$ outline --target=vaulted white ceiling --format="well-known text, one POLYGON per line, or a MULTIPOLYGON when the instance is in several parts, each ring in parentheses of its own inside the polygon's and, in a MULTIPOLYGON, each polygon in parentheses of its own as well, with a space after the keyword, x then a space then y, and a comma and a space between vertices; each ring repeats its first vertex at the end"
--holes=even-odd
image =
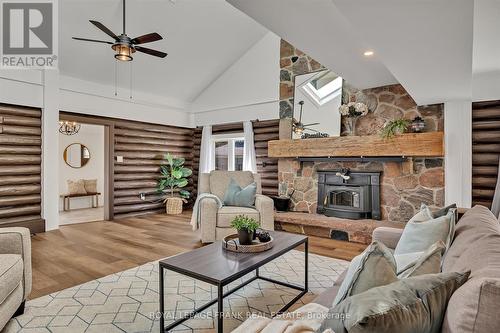
MULTIPOLYGON (((133 90, 187 102, 190 102, 225 70, 238 59, 267 32, 265 28, 223 0, 127 0, 127 35, 134 37, 156 31, 165 39, 144 46, 168 52, 168 57, 161 59, 136 52, 132 64, 133 90)), ((104 40, 110 40, 108 36, 89 23, 89 19, 100 21, 118 35, 122 29, 122 0, 60 0, 59 5, 59 26, 60 66, 61 74, 101 84, 114 86, 114 54, 109 45, 72 40, 72 36, 104 40)), ((118 76, 119 86, 129 87, 129 63, 118 63, 118 76)))

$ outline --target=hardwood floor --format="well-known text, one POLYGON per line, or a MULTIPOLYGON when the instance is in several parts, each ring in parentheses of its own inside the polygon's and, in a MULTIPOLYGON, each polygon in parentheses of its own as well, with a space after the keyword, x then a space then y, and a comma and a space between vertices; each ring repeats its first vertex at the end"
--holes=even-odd
MULTIPOLYGON (((105 221, 93 222, 61 226, 60 229, 35 235, 32 239, 33 289, 30 298, 35 298, 149 262, 173 255, 202 246, 197 233, 192 231, 189 222, 191 212, 187 211, 178 216, 150 215, 140 217, 123 219, 115 222, 105 221)), ((349 260, 365 249, 364 245, 315 237, 310 237, 310 252, 332 257, 349 260)))

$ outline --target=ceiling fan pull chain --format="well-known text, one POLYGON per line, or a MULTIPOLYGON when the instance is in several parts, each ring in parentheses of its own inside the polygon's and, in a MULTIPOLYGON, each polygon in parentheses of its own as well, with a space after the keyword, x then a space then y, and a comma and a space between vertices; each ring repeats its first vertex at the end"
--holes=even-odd
POLYGON ((118 60, 115 59, 114 69, 115 83, 115 91, 114 93, 116 97, 117 95, 117 64, 118 60))
POLYGON ((132 62, 129 62, 129 70, 130 68, 129 72, 130 76, 129 77, 130 82, 128 83, 130 83, 129 88, 130 86, 130 94, 129 98, 132 99, 132 65, 133 67, 132 62))

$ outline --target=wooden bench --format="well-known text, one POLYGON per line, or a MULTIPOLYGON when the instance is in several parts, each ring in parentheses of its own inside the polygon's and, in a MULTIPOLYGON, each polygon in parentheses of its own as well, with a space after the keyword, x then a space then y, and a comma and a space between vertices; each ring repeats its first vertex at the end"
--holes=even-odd
POLYGON ((99 205, 99 195, 101 195, 101 193, 97 192, 90 192, 92 193, 78 194, 64 194, 60 196, 63 198, 63 210, 68 212, 71 208, 70 207, 70 200, 71 198, 84 197, 91 196, 92 200, 92 208, 97 208, 99 205), (94 197, 95 199, 95 206, 94 203, 94 197))

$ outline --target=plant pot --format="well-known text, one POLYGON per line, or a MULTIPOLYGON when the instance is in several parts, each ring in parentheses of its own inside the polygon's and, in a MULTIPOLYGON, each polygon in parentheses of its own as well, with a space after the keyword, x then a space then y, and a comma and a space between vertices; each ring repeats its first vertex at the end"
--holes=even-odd
POLYGON ((242 229, 240 230, 238 230, 238 235, 239 243, 242 245, 251 245, 252 243, 254 232, 249 232, 248 230, 242 229))
POLYGON ((175 198, 167 198, 166 203, 166 213, 170 215, 178 215, 182 213, 183 209, 183 199, 174 197, 175 198))

